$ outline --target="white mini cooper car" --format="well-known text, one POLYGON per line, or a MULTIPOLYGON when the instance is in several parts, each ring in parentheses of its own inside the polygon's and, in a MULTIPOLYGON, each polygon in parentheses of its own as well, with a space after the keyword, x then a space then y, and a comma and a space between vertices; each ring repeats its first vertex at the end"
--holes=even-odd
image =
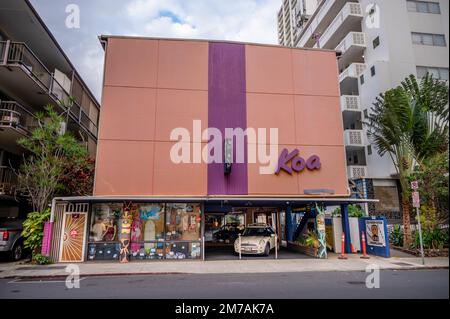
POLYGON ((270 227, 264 224, 251 224, 246 227, 241 236, 236 239, 234 245, 234 250, 237 255, 241 250, 241 254, 252 254, 263 255, 268 256, 273 248, 275 248, 276 243, 276 239, 274 230, 270 227))

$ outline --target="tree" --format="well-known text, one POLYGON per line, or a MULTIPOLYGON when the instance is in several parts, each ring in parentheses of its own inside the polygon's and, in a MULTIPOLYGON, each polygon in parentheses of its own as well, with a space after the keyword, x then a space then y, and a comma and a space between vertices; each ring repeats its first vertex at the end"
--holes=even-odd
POLYGON ((409 187, 409 180, 416 167, 424 164, 426 160, 448 149, 448 88, 447 84, 434 79, 429 75, 422 79, 420 85, 412 74, 400 86, 379 95, 374 103, 368 118, 364 124, 368 126, 368 135, 375 145, 380 156, 388 154, 392 160, 397 172, 401 188, 404 234, 404 246, 408 248, 411 243, 409 187))
POLYGON ((17 142, 27 150, 27 156, 24 156, 24 160, 18 172, 19 189, 28 196, 34 211, 43 213, 58 190, 67 189, 63 181, 74 174, 73 168, 84 167, 88 157, 88 153, 86 147, 80 142, 69 132, 62 132, 62 124, 64 120, 63 116, 58 114, 51 105, 45 106, 45 112, 38 112, 35 116, 37 124, 37 128, 32 132, 31 136, 22 138, 17 142))

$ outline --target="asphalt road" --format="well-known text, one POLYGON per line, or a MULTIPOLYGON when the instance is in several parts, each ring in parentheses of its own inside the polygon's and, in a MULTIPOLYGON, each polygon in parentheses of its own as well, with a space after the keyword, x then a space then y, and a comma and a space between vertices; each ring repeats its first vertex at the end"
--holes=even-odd
POLYGON ((444 269, 434 270, 418 270, 380 271, 380 288, 367 289, 365 283, 367 274, 363 272, 320 272, 253 274, 200 274, 120 276, 83 277, 79 282, 80 288, 67 289, 64 279, 17 280, 7 279, 0 280, 0 298, 157 298, 194 298, 207 299, 212 298, 231 299, 250 298, 254 299, 265 298, 273 299, 278 298, 294 299, 317 298, 449 298, 449 269, 444 269))

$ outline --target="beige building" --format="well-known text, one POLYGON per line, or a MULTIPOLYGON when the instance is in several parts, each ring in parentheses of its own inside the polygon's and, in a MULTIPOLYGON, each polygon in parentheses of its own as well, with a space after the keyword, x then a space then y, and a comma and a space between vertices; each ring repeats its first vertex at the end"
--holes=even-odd
POLYGON ((348 177, 355 186, 354 191, 361 196, 380 198, 380 203, 371 205, 368 210, 372 212, 382 212, 396 220, 399 215, 400 209, 395 167, 388 155, 380 157, 368 137, 362 122, 370 112, 371 106, 378 94, 399 85, 404 78, 411 74, 423 77, 428 71, 441 80, 449 80, 449 1, 375 0, 348 1, 344 0, 321 0, 318 4, 314 12, 305 24, 301 25, 293 34, 298 33, 297 46, 339 50, 341 54, 338 61, 342 112, 344 128, 344 140, 346 147, 348 177))

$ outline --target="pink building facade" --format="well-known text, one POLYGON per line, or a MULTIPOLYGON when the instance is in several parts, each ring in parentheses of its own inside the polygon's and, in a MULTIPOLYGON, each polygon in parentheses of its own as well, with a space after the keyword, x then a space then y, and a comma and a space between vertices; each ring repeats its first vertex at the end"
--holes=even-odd
POLYGON ((243 228, 250 224, 261 223, 272 227, 279 241, 289 248, 312 222, 325 239, 323 210, 328 205, 341 205, 343 231, 350 234, 346 205, 350 202, 347 177, 339 94, 336 52, 233 42, 104 36, 100 38, 106 52, 102 104, 100 117, 94 193, 91 197, 57 199, 53 205, 52 216, 54 240, 53 260, 65 262, 116 259, 126 262, 131 259, 204 259, 209 243, 231 245, 235 238, 220 237, 224 230, 243 228), (78 243, 78 254, 71 255, 74 245, 78 232, 85 235, 78 243), (241 138, 226 135, 229 129, 248 133, 241 138), (272 130, 278 132, 275 139, 272 130))

